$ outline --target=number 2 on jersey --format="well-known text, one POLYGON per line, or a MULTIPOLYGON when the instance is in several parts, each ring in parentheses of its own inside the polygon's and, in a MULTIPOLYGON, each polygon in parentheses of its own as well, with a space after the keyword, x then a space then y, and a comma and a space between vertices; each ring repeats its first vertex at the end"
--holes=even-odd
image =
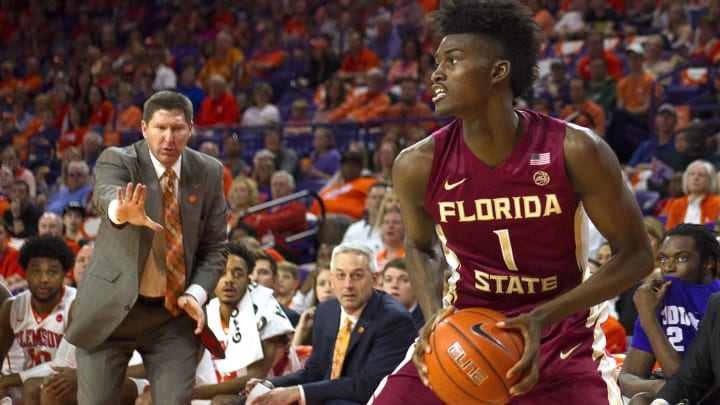
POLYGON ((500 244, 502 254, 506 267, 510 270, 514 271, 518 271, 518 269, 514 259, 514 257, 508 229, 502 229, 493 231, 498 237, 500 244))

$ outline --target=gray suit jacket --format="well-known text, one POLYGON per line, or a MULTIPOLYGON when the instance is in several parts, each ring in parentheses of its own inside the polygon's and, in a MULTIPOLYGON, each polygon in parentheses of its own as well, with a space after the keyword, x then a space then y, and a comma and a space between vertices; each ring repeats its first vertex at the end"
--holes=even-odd
MULTIPOLYGON (((106 340, 122 321, 133 306, 137 298, 140 277, 151 250, 154 230, 129 224, 118 226, 110 221, 107 215, 108 204, 117 197, 117 187, 125 188, 128 182, 147 186, 146 211, 151 220, 161 223, 162 207, 162 191, 151 161, 147 143, 143 140, 128 147, 106 149, 98 159, 95 168, 96 183, 92 200, 102 220, 94 252, 90 260, 75 302, 71 324, 65 335, 68 341, 83 349, 90 350, 106 340)), ((183 151, 178 197, 182 225, 186 268, 186 287, 195 283, 212 292, 224 268, 227 255, 226 237, 226 204, 223 192, 223 165, 215 159, 187 148, 183 151)))

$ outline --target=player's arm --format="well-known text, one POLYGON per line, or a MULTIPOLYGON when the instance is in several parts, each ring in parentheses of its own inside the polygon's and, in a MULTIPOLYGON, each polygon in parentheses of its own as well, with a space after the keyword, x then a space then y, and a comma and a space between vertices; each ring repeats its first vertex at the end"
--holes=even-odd
POLYGON ((534 310, 544 321, 545 326, 618 295, 640 281, 652 271, 653 255, 640 211, 633 193, 626 185, 621 174, 621 168, 614 154, 607 144, 590 131, 573 125, 567 125, 565 144, 565 156, 567 173, 590 219, 603 236, 607 239, 614 256, 601 267, 595 275, 574 289, 552 301, 538 307, 534 310))
POLYGON ((647 337, 653 352, 663 371, 666 378, 672 376, 680 365, 682 358, 670 342, 665 331, 662 327, 657 315, 662 303, 664 297, 672 281, 653 280, 649 280, 639 287, 635 293, 633 299, 636 305, 638 311, 640 323, 647 337))
POLYGON ((606 143, 591 131, 568 123, 564 144, 566 169, 570 180, 589 217, 601 233, 608 240, 614 256, 592 276, 572 290, 519 316, 499 324, 508 327, 519 328, 523 334, 525 345, 523 356, 507 374, 523 376, 519 382, 510 389, 513 396, 528 392, 536 382, 539 374, 538 365, 541 333, 544 328, 562 319, 613 297, 632 286, 652 271, 653 257, 648 237, 643 224, 642 216, 634 196, 623 180, 620 166, 615 155, 606 143))
POLYGON ((211 399, 217 395, 236 394, 244 391, 247 382, 252 378, 257 378, 262 379, 267 377, 272 365, 277 348, 280 346, 282 339, 271 338, 262 340, 263 358, 251 364, 247 368, 247 373, 240 377, 214 384, 199 385, 194 388, 192 396, 193 399, 211 399))
POLYGON ((438 243, 435 231, 435 221, 425 209, 423 205, 426 188, 432 164, 434 144, 431 136, 416 145, 401 152, 395 161, 392 170, 393 186, 398 196, 402 210, 403 223, 406 231, 405 243, 407 267, 414 293, 423 312, 429 316, 442 308, 443 277, 446 265, 438 243))
POLYGON ((618 377, 618 383, 620 386, 622 394, 627 397, 632 397, 641 392, 646 392, 655 393, 664 385, 664 380, 649 380, 655 361, 655 357, 653 354, 640 349, 630 348, 626 355, 621 371, 618 377))
MULTIPOLYGON (((10 312, 14 299, 10 298, 5 300, 0 307, 0 359, 4 359, 7 355, 11 347, 14 340, 14 334, 10 322, 10 312)), ((7 387, 18 386, 22 384, 19 374, 14 373, 0 378, 0 393, 4 393, 4 391, 7 387)))

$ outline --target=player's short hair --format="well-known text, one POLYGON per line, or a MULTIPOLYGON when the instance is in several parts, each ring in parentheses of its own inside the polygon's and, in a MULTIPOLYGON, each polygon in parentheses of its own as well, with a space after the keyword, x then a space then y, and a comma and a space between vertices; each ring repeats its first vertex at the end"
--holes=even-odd
POLYGON ((255 255, 244 245, 240 243, 234 242, 228 243, 228 255, 234 255, 244 259, 248 267, 247 271, 248 275, 253 271, 255 264, 255 255))
POLYGON ((42 235, 29 238, 25 242, 20 249, 19 254, 18 262, 23 269, 27 269, 30 260, 34 258, 47 258, 60 260, 63 272, 67 273, 74 265, 75 258, 73 252, 63 239, 49 235, 42 235))
POLYGON ((272 255, 268 253, 263 249, 258 249, 253 252, 255 257, 255 261, 262 260, 267 260, 270 264, 271 270, 273 277, 276 277, 278 273, 278 266, 277 262, 272 255))
POLYGON ((172 91, 159 91, 146 100, 143 107, 143 121, 148 124, 157 110, 181 110, 184 114, 186 123, 190 124, 193 119, 193 108, 192 103, 189 98, 182 94, 172 91))
POLYGON ((387 269, 390 268, 395 268, 407 271, 405 258, 403 257, 398 257, 388 261, 385 265, 382 270, 382 274, 384 275, 387 269))
POLYGON ((666 232, 662 240, 663 243, 669 236, 689 236, 693 238, 695 247, 702 263, 708 258, 714 263, 713 270, 713 275, 717 275, 717 266, 720 259, 720 245, 717 239, 717 233, 711 230, 704 225, 686 223, 682 223, 672 228, 666 232))
POLYGON ((500 47, 502 56, 509 61, 511 66, 510 81, 513 94, 516 98, 525 93, 533 83, 537 74, 537 63, 540 53, 540 32, 527 7, 517 0, 448 0, 442 2, 440 8, 431 15, 433 21, 439 29, 443 36, 458 34, 474 34, 496 43, 500 47))
POLYGON ((296 281, 299 277, 299 271, 298 266, 294 263, 288 261, 284 261, 277 264, 278 268, 278 271, 284 271, 290 273, 296 281))

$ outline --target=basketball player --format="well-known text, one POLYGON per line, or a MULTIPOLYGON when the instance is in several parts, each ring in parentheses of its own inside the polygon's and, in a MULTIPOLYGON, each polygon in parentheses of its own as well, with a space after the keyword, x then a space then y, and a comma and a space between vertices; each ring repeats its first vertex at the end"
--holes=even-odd
POLYGON ((538 29, 525 7, 517 0, 456 0, 443 2, 433 18, 444 36, 435 54, 437 65, 432 77, 436 114, 456 117, 448 125, 401 153, 393 166, 393 182, 400 200, 406 231, 406 260, 421 308, 429 317, 416 345, 414 359, 398 369, 376 393, 375 403, 398 403, 409 397, 422 404, 443 403, 418 382, 417 374, 427 384, 423 355, 429 348, 426 341, 442 307, 443 269, 451 267, 447 303, 457 308, 484 307, 500 311, 510 318, 498 326, 518 329, 524 337, 524 355, 507 373, 522 376, 510 390, 513 404, 581 403, 586 404, 622 404, 619 390, 612 376, 615 362, 605 356, 598 313, 591 313, 588 308, 617 295, 652 271, 652 253, 635 198, 622 180, 620 167, 610 148, 592 131, 530 111, 513 109, 513 100, 526 92, 533 80, 539 51, 538 29), (614 255, 594 276, 581 284, 586 262, 583 222, 586 213, 609 242, 614 255), (446 261, 437 247, 441 242, 446 261))
POLYGON ((633 298, 639 312, 630 349, 627 353, 618 380, 623 396, 632 397, 642 392, 656 393, 665 383, 665 379, 651 377, 653 367, 657 360, 666 379, 674 375, 697 332, 698 325, 705 314, 710 296, 720 290, 720 281, 715 278, 720 254, 720 247, 713 231, 703 225, 683 223, 674 227, 666 233, 659 249, 658 259, 664 280, 649 280, 637 289, 633 298))
MULTIPOLYGON (((18 262, 25 271, 29 289, 5 301, 0 308, 0 357, 5 357, 13 342, 17 340, 24 351, 24 363, 22 369, 25 370, 53 360, 67 325, 70 305, 75 297, 76 290, 63 284, 64 276, 73 265, 74 259, 73 252, 61 238, 47 235, 28 239, 20 250, 18 262)), ((4 397, 6 389, 35 383, 32 379, 22 382, 19 374, 11 374, 0 378, 0 397, 4 397)))

